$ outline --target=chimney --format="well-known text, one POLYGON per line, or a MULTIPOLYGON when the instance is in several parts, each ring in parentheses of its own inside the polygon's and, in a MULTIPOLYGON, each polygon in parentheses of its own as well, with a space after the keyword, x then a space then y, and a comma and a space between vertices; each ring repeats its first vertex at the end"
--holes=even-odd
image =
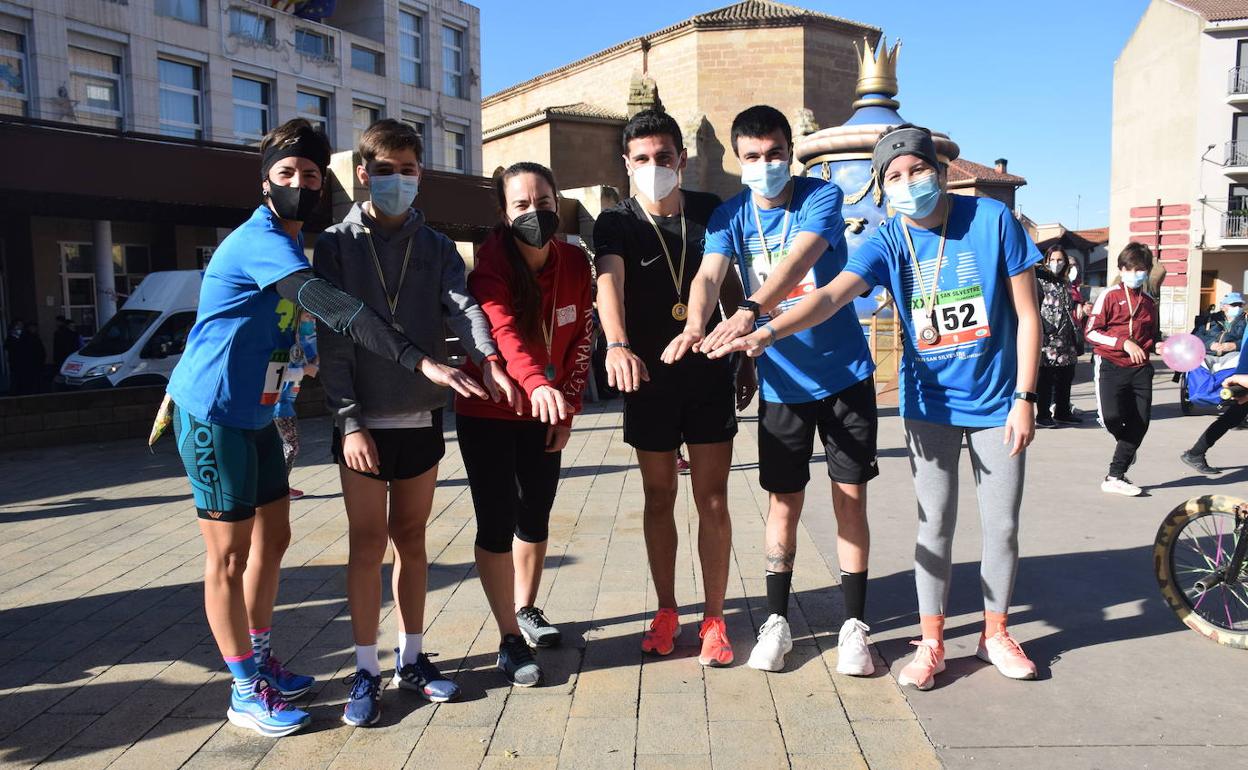
POLYGON ((1008 173, 1008 159, 1002 158, 995 159, 995 169, 997 173, 1004 174, 1008 173))

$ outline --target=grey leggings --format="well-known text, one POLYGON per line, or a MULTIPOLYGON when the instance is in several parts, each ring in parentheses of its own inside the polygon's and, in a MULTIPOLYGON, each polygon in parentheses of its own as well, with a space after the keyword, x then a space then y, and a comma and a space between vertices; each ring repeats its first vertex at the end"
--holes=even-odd
POLYGON ((944 615, 946 611, 952 564, 952 545, 956 525, 958 492, 958 468, 963 440, 967 442, 974 472, 983 536, 983 544, 980 573, 986 611, 1008 612, 1018 564, 1018 528, 1025 464, 1025 452, 1016 457, 1009 457, 1010 446, 1003 444, 1004 428, 964 428, 907 419, 905 429, 918 503, 919 522, 915 554, 915 579, 920 615, 944 615))

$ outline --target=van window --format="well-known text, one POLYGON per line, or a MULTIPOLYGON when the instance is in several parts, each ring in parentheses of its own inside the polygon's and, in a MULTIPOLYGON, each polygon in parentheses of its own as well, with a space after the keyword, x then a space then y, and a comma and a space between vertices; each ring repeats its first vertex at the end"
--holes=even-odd
POLYGON ((142 357, 148 359, 179 355, 184 352, 188 336, 196 318, 196 311, 187 311, 173 314, 163 321, 151 337, 142 352, 142 357))
POLYGON ((124 354, 136 343, 161 314, 159 311, 133 310, 124 309, 117 312, 91 339, 86 346, 79 351, 81 355, 89 357, 104 357, 124 354))

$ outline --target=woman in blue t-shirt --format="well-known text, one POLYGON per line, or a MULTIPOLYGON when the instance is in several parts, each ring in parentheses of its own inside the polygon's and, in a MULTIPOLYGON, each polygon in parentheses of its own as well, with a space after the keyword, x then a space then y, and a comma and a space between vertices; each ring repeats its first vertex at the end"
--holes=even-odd
POLYGON ((915 656, 901 671, 899 683, 927 690, 944 667, 944 623, 952 564, 952 542, 956 523, 958 464, 963 440, 967 443, 975 473, 984 541, 981 574, 985 605, 985 626, 976 654, 1011 679, 1035 679, 1036 668, 1005 628, 1018 560, 1017 534, 1027 447, 1034 435, 1040 324, 1033 266, 1042 258, 1007 208, 995 200, 952 195, 945 191, 946 175, 928 130, 906 124, 883 133, 873 152, 873 170, 897 216, 888 219, 850 258, 842 274, 766 326, 710 353, 714 358, 741 349, 756 357, 777 340, 819 323, 876 285, 889 287, 906 333, 902 370, 901 408, 920 510, 915 567, 922 637, 915 656))
POLYGON ((330 151, 328 141, 305 120, 296 118, 269 132, 260 143, 262 205, 220 244, 203 276, 196 322, 166 391, 173 402, 173 420, 180 454, 193 494, 205 547, 205 610, 214 638, 234 678, 228 720, 271 737, 285 736, 309 724, 310 716, 286 702, 309 691, 315 679, 289 672, 271 652, 270 635, 281 560, 290 539, 288 478, 281 440, 272 422, 294 342, 295 306, 303 307, 332 332, 349 335, 359 345, 466 396, 485 397, 485 393, 468 375, 437 363, 359 301, 314 275, 304 254, 300 230, 320 202, 330 151))

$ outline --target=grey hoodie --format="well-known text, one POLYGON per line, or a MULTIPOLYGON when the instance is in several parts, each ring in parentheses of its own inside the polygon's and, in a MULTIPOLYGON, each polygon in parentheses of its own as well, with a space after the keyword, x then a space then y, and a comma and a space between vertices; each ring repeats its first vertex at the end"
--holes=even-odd
MULTIPOLYGON (((363 301, 384 319, 391 320, 391 313, 368 240, 370 236, 388 289, 399 288, 395 319, 406 337, 441 363, 447 362, 446 325, 456 334, 475 363, 498 352, 486 317, 466 288, 464 261, 449 238, 425 225, 423 213, 413 209, 399 231, 387 234, 356 202, 342 222, 330 227, 317 240, 314 255, 314 269, 335 285, 363 301), (412 253, 405 277, 399 287, 403 262, 410 240, 412 253)), ((364 427, 369 418, 395 418, 444 407, 448 392, 423 376, 356 346, 348 337, 336 334, 322 325, 319 332, 320 377, 336 424, 345 436, 364 427)))

